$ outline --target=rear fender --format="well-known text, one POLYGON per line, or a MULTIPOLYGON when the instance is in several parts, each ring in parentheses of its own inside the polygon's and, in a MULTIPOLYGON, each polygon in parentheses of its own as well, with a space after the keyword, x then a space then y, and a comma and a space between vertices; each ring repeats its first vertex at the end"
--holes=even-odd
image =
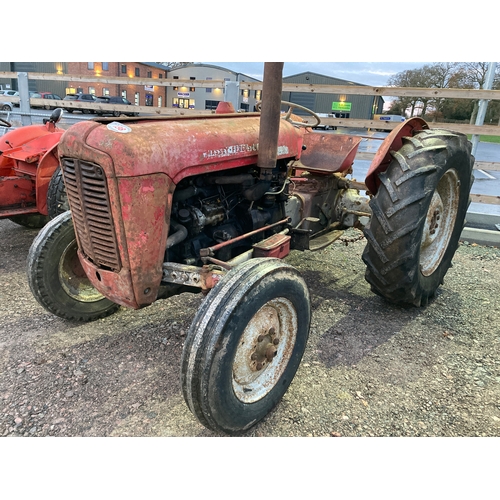
POLYGON ((419 117, 413 117, 402 123, 391 131, 379 148, 371 164, 365 179, 365 184, 372 195, 377 193, 380 182, 378 176, 387 169, 392 159, 391 151, 398 151, 402 146, 402 141, 403 137, 407 136, 411 137, 415 131, 429 129, 427 122, 419 117))

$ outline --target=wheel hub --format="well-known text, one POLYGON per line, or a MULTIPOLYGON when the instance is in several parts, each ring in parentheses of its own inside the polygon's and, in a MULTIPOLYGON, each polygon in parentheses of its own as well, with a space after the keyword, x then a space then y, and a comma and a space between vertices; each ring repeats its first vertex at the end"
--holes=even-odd
POLYGON ((77 245, 75 240, 66 247, 59 262, 58 271, 58 276, 62 287, 68 295, 80 302, 96 302, 102 299, 103 295, 98 292, 92 285, 83 270, 77 254, 77 245))
POLYGON ((459 188, 460 184, 457 173, 454 169, 450 169, 443 176, 439 182, 431 200, 427 214, 421 241, 420 252, 420 267, 421 273, 425 276, 430 276, 438 267, 447 249, 455 224, 457 215, 459 200, 459 188))
POLYGON ((298 322, 297 313, 291 302, 287 299, 281 297, 271 300, 266 304, 251 318, 240 339, 235 355, 233 366, 233 389, 237 398, 246 403, 251 403, 261 399, 270 392, 283 373, 290 359, 295 342, 298 322))
POLYGON ((257 337, 257 341, 255 348, 250 357, 250 366, 253 371, 259 371, 263 369, 267 363, 271 363, 277 354, 277 346, 279 343, 279 338, 274 327, 271 327, 266 334, 262 334, 257 337))

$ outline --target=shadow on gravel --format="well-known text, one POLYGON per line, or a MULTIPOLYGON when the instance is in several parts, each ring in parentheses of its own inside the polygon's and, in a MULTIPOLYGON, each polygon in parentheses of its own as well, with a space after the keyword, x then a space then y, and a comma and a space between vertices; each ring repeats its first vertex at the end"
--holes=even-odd
POLYGON ((390 304, 375 294, 366 298, 352 290, 363 278, 357 275, 350 284, 337 284, 340 280, 335 278, 327 280, 321 271, 308 271, 302 273, 308 285, 312 298, 313 316, 315 309, 318 309, 324 300, 341 304, 343 309, 348 308, 348 312, 322 334, 317 345, 318 360, 327 367, 356 365, 362 359, 394 336, 400 333, 407 324, 422 314, 423 309, 419 309, 411 307, 406 308, 390 304))

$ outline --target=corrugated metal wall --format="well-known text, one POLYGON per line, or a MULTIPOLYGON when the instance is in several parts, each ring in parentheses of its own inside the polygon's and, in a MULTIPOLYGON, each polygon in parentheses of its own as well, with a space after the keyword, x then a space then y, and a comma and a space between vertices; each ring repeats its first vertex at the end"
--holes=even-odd
MULTIPOLYGON (((6 62, 0 62, 0 71, 38 73, 58 73, 62 74, 67 73, 67 62, 16 62, 12 63, 6 62)), ((54 93, 64 97, 67 85, 68 86, 67 82, 61 81, 53 81, 29 80, 29 91, 45 91, 54 93)), ((17 79, 7 80, 9 79, 0 79, 0 83, 5 87, 6 84, 10 84, 10 88, 17 90, 18 86, 17 79)))
MULTIPOLYGON (((325 94, 301 92, 283 92, 282 99, 291 102, 307 107, 318 113, 332 113, 332 102, 336 102, 341 101, 341 94, 325 94)), ((349 114, 349 118, 364 119, 371 119, 374 114, 382 112, 383 106, 383 98, 379 96, 365 96, 344 94, 346 98, 345 101, 351 103, 351 110, 349 114)), ((307 72, 282 78, 284 83, 310 84, 321 85, 348 85, 359 86, 364 84, 352 82, 310 72, 307 72)), ((295 114, 300 114, 298 110, 295 114)))

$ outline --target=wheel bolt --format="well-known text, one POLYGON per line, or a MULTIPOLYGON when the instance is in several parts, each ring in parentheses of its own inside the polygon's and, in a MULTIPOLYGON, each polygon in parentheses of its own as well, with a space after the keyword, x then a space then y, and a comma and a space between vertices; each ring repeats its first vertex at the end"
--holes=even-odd
POLYGON ((272 344, 269 344, 268 348, 267 348, 265 356, 268 361, 271 362, 274 357, 276 356, 277 352, 275 348, 272 344))

